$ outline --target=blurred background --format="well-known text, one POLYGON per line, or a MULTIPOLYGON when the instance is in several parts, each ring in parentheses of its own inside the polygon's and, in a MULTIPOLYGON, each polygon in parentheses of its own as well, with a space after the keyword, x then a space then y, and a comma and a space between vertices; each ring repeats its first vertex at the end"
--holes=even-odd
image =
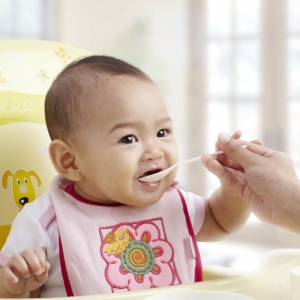
MULTIPOLYGON (((95 53, 118 57, 140 68, 153 78, 164 94, 175 128, 182 160, 214 151, 214 143, 218 134, 223 131, 231 133, 238 129, 243 130, 243 140, 262 139, 266 146, 288 153, 293 159, 298 175, 300 174, 300 141, 299 137, 300 121, 300 0, 109 0, 0 0, 0 39, 37 39, 57 41, 86 49, 95 53)), ((252 215, 244 228, 225 241, 214 243, 199 243, 203 263, 220 265, 246 271, 255 270, 264 255, 275 248, 300 248, 300 236, 261 222, 252 215)), ((218 180, 205 169, 200 162, 180 167, 178 174, 179 187, 206 197, 218 187, 218 180)))

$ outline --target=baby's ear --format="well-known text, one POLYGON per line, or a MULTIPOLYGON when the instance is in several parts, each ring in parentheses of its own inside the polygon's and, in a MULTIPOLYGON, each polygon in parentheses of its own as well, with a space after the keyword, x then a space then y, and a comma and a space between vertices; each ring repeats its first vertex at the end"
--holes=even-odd
POLYGON ((77 181, 79 180, 78 173, 78 168, 75 163, 75 155, 74 155, 72 147, 63 141, 58 139, 54 139, 50 144, 49 149, 49 154, 54 167, 59 174, 64 177, 72 181, 77 181))

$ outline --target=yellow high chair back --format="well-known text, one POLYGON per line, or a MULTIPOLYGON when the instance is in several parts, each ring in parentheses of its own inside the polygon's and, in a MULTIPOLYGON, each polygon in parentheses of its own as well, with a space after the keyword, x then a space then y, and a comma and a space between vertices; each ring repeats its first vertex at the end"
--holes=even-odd
POLYGON ((48 155, 48 145, 50 141, 45 124, 44 113, 44 100, 47 90, 58 73, 71 61, 81 56, 92 55, 88 51, 71 46, 55 42, 43 41, 15 40, 1 40, 0 45, 0 250, 3 245, 10 230, 11 224, 14 218, 27 202, 33 201, 48 189, 49 182, 56 172, 52 165, 48 155))

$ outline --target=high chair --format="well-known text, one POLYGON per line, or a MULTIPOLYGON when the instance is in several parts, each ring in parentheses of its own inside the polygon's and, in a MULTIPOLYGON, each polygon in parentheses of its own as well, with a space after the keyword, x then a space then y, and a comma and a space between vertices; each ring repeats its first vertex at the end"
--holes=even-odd
MULTIPOLYGON (((56 173, 48 155, 48 145, 50 141, 45 125, 44 112, 44 97, 54 78, 66 65, 76 58, 93 54, 86 50, 56 42, 32 40, 1 40, 0 45, 0 158, 0 174, 1 178, 0 195, 0 250, 4 244, 14 218, 25 205, 38 197, 47 190, 51 179, 56 173)), ((194 289, 224 289, 234 291, 249 292, 249 283, 256 283, 255 278, 267 273, 243 274, 234 270, 217 266, 209 266, 203 265, 203 272, 204 281, 196 284, 170 287, 177 290, 194 289)), ((134 292, 91 296, 82 298, 117 299, 142 299, 152 293, 156 293, 160 291, 168 291, 170 288, 161 288, 134 292)), ((300 264, 300 253, 296 251, 284 255, 291 254, 288 263, 283 265, 286 269, 293 265, 300 264)), ((269 267, 274 265, 274 261, 279 262, 273 259, 273 265, 269 263, 269 267)))
POLYGON ((33 201, 48 189, 48 185, 52 177, 56 174, 48 155, 48 145, 50 141, 45 125, 44 114, 44 97, 51 83, 62 68, 76 58, 92 54, 85 50, 55 42, 22 40, 1 40, 0 45, 0 156, 0 184, 0 250, 3 245, 9 232, 12 221, 18 212, 23 208, 26 203, 33 201))

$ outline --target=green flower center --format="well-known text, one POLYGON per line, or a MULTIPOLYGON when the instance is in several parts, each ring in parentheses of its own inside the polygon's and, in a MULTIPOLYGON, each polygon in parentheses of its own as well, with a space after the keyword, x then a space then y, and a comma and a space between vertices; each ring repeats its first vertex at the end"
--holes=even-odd
POLYGON ((153 250, 150 245, 142 241, 132 240, 134 241, 130 241, 128 246, 121 254, 121 263, 124 269, 128 272, 132 274, 139 275, 143 275, 149 273, 153 269, 155 262, 155 256, 153 250))

